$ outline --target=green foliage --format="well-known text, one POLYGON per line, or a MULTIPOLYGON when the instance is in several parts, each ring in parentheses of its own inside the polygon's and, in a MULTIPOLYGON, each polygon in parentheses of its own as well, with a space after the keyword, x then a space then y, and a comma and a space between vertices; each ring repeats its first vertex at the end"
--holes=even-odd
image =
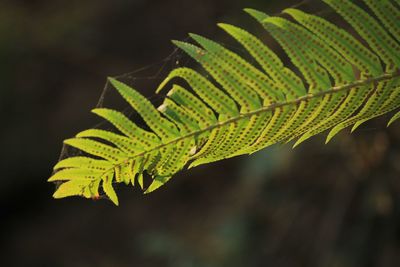
MULTIPOLYGON (((118 199, 112 183, 138 184, 148 194, 164 184, 176 173, 190 163, 191 167, 239 155, 252 153, 278 142, 288 142, 297 138, 295 146, 315 135, 329 129, 327 142, 343 128, 353 125, 353 130, 366 121, 383 114, 400 109, 400 11, 398 2, 363 0, 370 9, 370 13, 347 0, 323 0, 350 24, 359 36, 352 35, 323 18, 292 8, 283 11, 285 17, 273 17, 252 9, 246 9, 281 46, 297 70, 287 68, 276 54, 255 36, 236 26, 225 24, 218 25, 243 46, 248 53, 257 63, 257 67, 244 58, 213 41, 199 35, 189 34, 197 45, 179 41, 173 43, 198 62, 211 77, 212 81, 193 69, 187 68, 178 68, 172 71, 160 85, 156 92, 170 88, 163 104, 156 108, 144 97, 135 90, 115 79, 109 77, 109 82, 143 119, 150 130, 142 129, 120 112, 106 108, 92 110, 98 115, 113 124, 119 133, 95 129, 83 131, 74 138, 66 140, 65 144, 81 150, 88 155, 64 159, 55 166, 55 173, 48 181, 62 181, 53 197, 57 198, 78 195, 88 198, 99 196, 100 183, 105 194, 118 206, 118 199), (152 177, 152 184, 144 189, 143 178, 144 171, 152 177), (185 88, 175 83, 185 81, 185 88)), ((389 125, 400 117, 399 112, 390 120, 389 125)))

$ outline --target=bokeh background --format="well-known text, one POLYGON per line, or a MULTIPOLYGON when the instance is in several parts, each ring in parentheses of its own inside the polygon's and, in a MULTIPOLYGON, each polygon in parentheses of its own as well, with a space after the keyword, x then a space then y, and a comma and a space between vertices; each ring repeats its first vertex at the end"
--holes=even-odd
MULTIPOLYGON (((97 105, 107 77, 121 75, 145 95, 153 99, 155 86, 172 67, 193 64, 185 55, 175 51, 169 39, 186 40, 189 31, 219 40, 238 53, 241 49, 214 25, 218 22, 227 22, 245 27, 252 32, 262 34, 262 29, 240 10, 244 7, 252 7, 274 13, 299 1, 165 0, 64 1, 58 0, 1 0, 0 5, 0 115, 1 119, 0 242, 0 266, 41 266, 64 267, 154 266, 197 267, 242 266, 400 266, 400 123, 386 129, 387 116, 369 122, 351 136, 346 130, 326 146, 322 134, 293 150, 290 145, 278 145, 252 155, 210 164, 179 173, 164 187, 152 194, 142 195, 138 189, 119 185, 120 208, 106 200, 92 201, 79 198, 54 200, 50 197, 56 187, 46 181, 59 157, 63 140, 84 129, 97 125, 100 121, 88 111, 97 105)), ((329 16, 329 10, 317 1, 308 1, 301 7, 329 16)), ((126 109, 127 104, 113 100, 112 92, 106 91, 104 103, 117 104, 119 109, 126 109)), ((265 36, 270 46, 280 50, 265 36)))

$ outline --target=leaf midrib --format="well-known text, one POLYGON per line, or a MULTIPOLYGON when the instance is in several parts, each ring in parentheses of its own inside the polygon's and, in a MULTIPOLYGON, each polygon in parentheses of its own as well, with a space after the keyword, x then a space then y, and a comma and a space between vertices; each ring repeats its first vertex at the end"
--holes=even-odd
POLYGON ((133 156, 129 157, 123 162, 113 165, 113 168, 126 164, 126 160, 127 161, 143 156, 148 153, 158 150, 164 147, 178 142, 187 138, 199 135, 203 133, 228 124, 241 120, 241 119, 251 117, 251 116, 276 109, 280 107, 291 105, 296 105, 302 101, 306 101, 310 99, 325 96, 323 95, 333 94, 340 91, 349 91, 359 86, 366 85, 371 83, 375 83, 386 80, 389 80, 393 78, 400 77, 400 68, 394 72, 390 73, 385 73, 381 75, 361 80, 357 80, 349 84, 340 86, 332 87, 327 90, 312 94, 308 94, 299 98, 290 101, 272 104, 250 112, 244 113, 239 114, 239 116, 231 118, 225 121, 214 124, 207 127, 187 134, 157 146, 151 149, 144 151, 133 156))

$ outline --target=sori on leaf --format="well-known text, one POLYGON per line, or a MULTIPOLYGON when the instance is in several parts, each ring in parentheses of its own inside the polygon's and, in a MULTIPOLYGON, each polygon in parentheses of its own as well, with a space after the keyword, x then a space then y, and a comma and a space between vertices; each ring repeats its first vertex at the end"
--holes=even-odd
POLYGON ((245 58, 215 42, 199 35, 189 34, 195 44, 178 41, 172 42, 196 61, 212 80, 193 69, 184 67, 174 69, 160 84, 156 92, 168 90, 163 103, 157 108, 136 90, 113 78, 109 78, 110 83, 141 117, 148 127, 140 127, 121 112, 105 108, 98 108, 91 111, 115 126, 115 132, 97 129, 90 129, 79 133, 73 138, 65 140, 65 144, 85 152, 86 156, 69 157, 58 162, 54 168, 54 173, 47 181, 61 183, 53 196, 59 198, 78 195, 88 198, 99 197, 99 191, 105 194, 114 204, 118 205, 118 198, 113 186, 116 183, 139 185, 145 193, 151 192, 163 185, 176 173, 186 167, 192 167, 244 154, 250 154, 276 143, 296 140, 294 146, 321 132, 329 130, 326 143, 341 130, 349 126, 354 130, 367 120, 391 112, 395 113, 388 126, 400 118, 400 0, 363 0, 367 8, 362 8, 348 0, 323 0, 354 29, 355 36, 324 18, 292 8, 283 11, 284 16, 271 16, 253 9, 245 9, 280 45, 296 70, 288 68, 276 54, 256 36, 239 27, 222 23, 217 25, 233 38, 246 50, 249 57, 245 58), (144 188, 143 176, 145 172, 153 180, 148 187, 144 188), (250 59, 258 64, 250 64, 250 59))

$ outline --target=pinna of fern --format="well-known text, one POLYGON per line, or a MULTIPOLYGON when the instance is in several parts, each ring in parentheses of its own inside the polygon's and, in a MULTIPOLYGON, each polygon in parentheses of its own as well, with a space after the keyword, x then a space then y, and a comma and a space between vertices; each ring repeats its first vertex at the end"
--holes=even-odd
MULTIPOLYGON (((98 197, 100 189, 118 206, 118 199, 113 187, 113 183, 138 184, 146 193, 153 192, 186 166, 192 167, 244 154, 250 154, 276 143, 296 140, 295 146, 315 135, 329 129, 327 142, 342 129, 352 125, 352 132, 365 121, 400 108, 400 0, 363 0, 368 8, 364 9, 348 0, 323 0, 354 29, 358 36, 354 36, 325 19, 293 8, 285 9, 282 17, 270 16, 254 9, 245 9, 281 46, 297 70, 286 67, 278 56, 257 37, 238 27, 227 24, 217 25, 236 40, 256 62, 257 66, 250 64, 248 60, 213 41, 196 34, 189 34, 196 44, 178 41, 172 42, 200 64, 212 80, 193 69, 185 67, 174 69, 158 87, 157 92, 169 90, 162 104, 156 108, 151 102, 129 86, 111 77, 109 82, 143 119, 149 129, 141 128, 122 113, 113 109, 99 108, 91 111, 112 124, 119 132, 114 132, 98 129, 90 129, 79 133, 73 138, 65 140, 65 144, 83 151, 88 156, 75 156, 61 160, 54 168, 55 172, 48 181, 61 183, 53 196, 57 198, 78 195, 88 198, 98 197), (151 185, 144 189, 143 176, 146 172, 152 179, 151 185)), ((398 111, 388 124, 395 122, 400 116, 398 111)))

